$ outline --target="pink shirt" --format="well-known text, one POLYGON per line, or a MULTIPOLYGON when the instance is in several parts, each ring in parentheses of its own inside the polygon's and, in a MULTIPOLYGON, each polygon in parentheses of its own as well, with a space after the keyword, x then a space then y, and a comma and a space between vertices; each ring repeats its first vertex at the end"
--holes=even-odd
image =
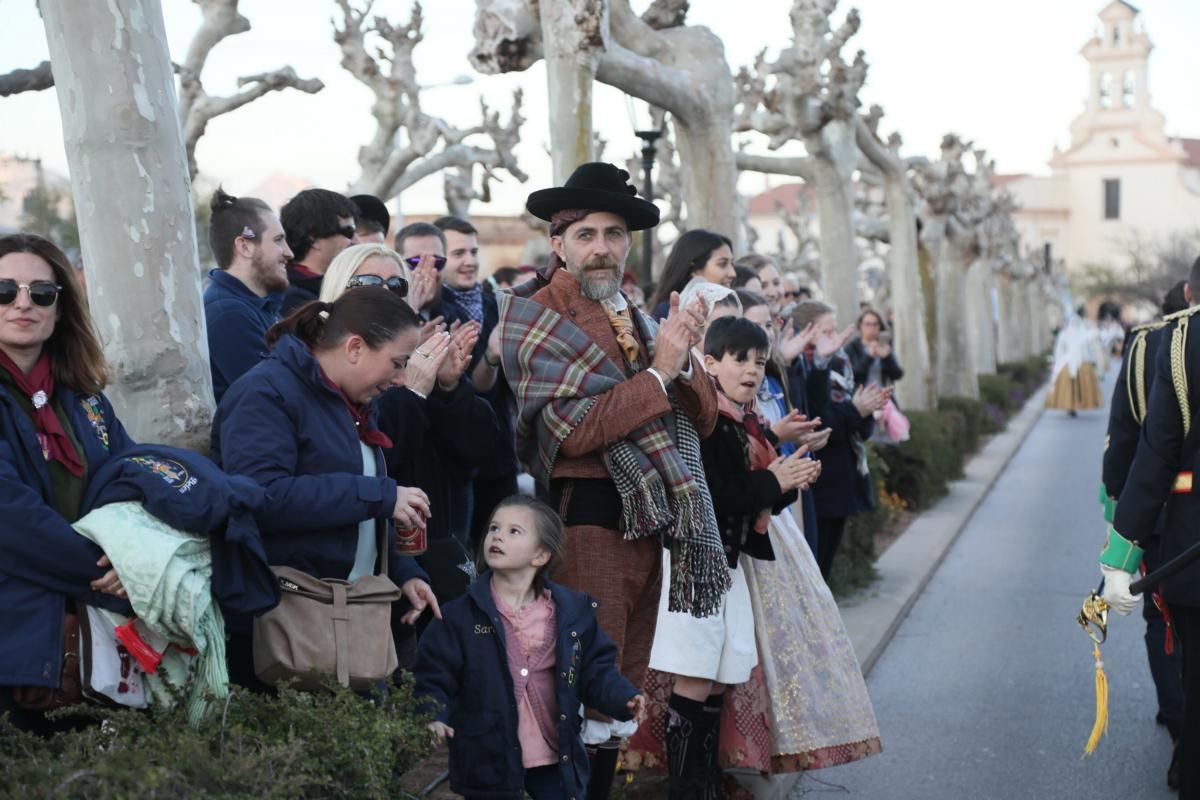
POLYGON ((549 591, 545 590, 531 602, 518 611, 513 611, 496 592, 493 585, 492 596, 503 623, 507 655, 518 711, 518 737, 522 752, 523 767, 530 768, 558 763, 558 737, 555 719, 557 708, 554 677, 556 636, 555 607, 549 591))

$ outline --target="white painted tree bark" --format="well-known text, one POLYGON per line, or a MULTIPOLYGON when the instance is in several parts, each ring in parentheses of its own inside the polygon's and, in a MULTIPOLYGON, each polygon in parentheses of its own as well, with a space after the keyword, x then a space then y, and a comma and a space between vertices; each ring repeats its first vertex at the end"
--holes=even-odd
POLYGON ((78 3, 67 0, 42 0, 41 6, 57 90, 83 253, 89 270, 88 297, 115 378, 109 392, 120 417, 135 439, 206 450, 212 415, 212 393, 186 153, 178 118, 174 78, 159 0, 125 0, 107 3, 78 3))
POLYGON ((970 346, 977 374, 995 374, 997 362, 996 347, 996 336, 993 321, 992 291, 994 285, 991 262, 983 255, 970 262, 966 277, 966 313, 970 346))
POLYGON ((543 57, 546 64, 550 118, 554 121, 549 130, 554 183, 561 186, 577 166, 594 160, 593 111, 593 90, 595 78, 608 33, 608 9, 604 0, 540 0, 540 17, 543 57))
POLYGON ((979 392, 966 312, 967 300, 967 268, 973 257, 973 244, 969 235, 952 216, 933 214, 926 218, 922 236, 933 259, 936 292, 937 362, 937 392, 939 397, 978 397, 979 392))
POLYGON ((902 408, 914 410, 933 409, 935 398, 932 394, 930 353, 925 333, 925 316, 927 312, 918 269, 918 236, 915 207, 906 163, 894 149, 883 145, 861 116, 856 116, 856 130, 858 146, 867 159, 879 170, 883 183, 888 211, 889 249, 888 253, 891 305, 894 310, 894 343, 899 361, 905 370, 905 378, 896 384, 897 397, 902 408))

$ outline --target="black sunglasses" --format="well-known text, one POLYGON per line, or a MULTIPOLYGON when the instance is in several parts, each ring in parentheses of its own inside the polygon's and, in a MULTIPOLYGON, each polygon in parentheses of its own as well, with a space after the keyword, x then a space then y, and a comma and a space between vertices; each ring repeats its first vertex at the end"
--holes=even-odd
POLYGON ((60 285, 47 281, 35 281, 30 284, 19 284, 10 279, 0 280, 0 305, 9 305, 15 302, 21 289, 27 290, 31 301, 35 306, 48 307, 54 305, 62 288, 60 285))
POLYGON ((347 283, 347 289, 362 287, 385 287, 399 297, 404 298, 408 293, 408 281, 401 277, 396 276, 385 279, 376 275, 353 276, 347 283))
MULTIPOLYGON (((444 256, 430 256, 433 260, 435 270, 440 272, 445 266, 447 260, 444 256)), ((422 256, 417 256, 405 259, 405 262, 415 269, 419 266, 422 259, 426 257, 422 256)))

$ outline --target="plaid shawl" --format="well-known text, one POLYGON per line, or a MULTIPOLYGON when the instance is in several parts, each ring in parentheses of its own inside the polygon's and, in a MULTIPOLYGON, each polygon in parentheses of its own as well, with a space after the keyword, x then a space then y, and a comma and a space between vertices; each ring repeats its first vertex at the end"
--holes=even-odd
MULTIPOLYGON (((732 583, 702 465, 698 433, 671 394, 673 413, 642 426, 608 448, 602 457, 622 501, 622 530, 627 539, 659 535, 671 551, 668 608, 701 617, 715 614, 732 583)), ((626 378, 583 330, 550 308, 507 292, 498 294, 503 370, 518 400, 517 442, 519 455, 536 479, 548 486, 561 445, 592 409, 596 396, 608 391, 626 378)), ((641 313, 632 314, 644 341, 652 344, 657 327, 641 313)))

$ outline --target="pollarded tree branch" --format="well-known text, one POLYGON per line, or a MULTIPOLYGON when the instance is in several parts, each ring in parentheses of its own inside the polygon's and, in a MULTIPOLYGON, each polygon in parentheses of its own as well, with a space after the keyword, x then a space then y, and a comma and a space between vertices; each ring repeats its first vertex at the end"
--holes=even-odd
POLYGON ((415 2, 408 23, 398 25, 379 15, 369 17, 370 3, 360 8, 350 0, 336 0, 342 17, 334 22, 334 39, 342 51, 342 66, 375 94, 371 110, 377 126, 371 141, 359 149, 358 158, 361 172, 353 190, 367 192, 387 200, 426 177, 449 169, 445 186, 448 203, 461 212, 472 199, 490 198, 490 183, 501 169, 522 182, 528 177, 519 167, 514 150, 520 139, 522 93, 514 92, 512 112, 506 122, 481 101, 481 122, 463 129, 422 111, 421 90, 413 60, 414 49, 423 40, 421 5, 415 2), (479 190, 472 184, 477 167, 483 171, 479 190), (483 143, 491 139, 490 148, 483 143))
POLYGON ((180 77, 179 111, 190 175, 194 179, 198 171, 195 156, 195 149, 209 122, 217 117, 237 109, 271 92, 292 88, 311 94, 323 90, 324 84, 316 79, 300 79, 290 66, 258 75, 242 77, 238 81, 239 93, 224 97, 210 97, 202 84, 202 74, 212 50, 225 38, 249 31, 251 26, 249 20, 238 12, 238 0, 192 0, 200 7, 203 20, 193 38, 183 63, 175 68, 180 77))
POLYGON ((29 91, 41 91, 54 86, 54 80, 49 61, 44 61, 31 69, 17 69, 6 74, 0 75, 0 97, 12 95, 29 91))

